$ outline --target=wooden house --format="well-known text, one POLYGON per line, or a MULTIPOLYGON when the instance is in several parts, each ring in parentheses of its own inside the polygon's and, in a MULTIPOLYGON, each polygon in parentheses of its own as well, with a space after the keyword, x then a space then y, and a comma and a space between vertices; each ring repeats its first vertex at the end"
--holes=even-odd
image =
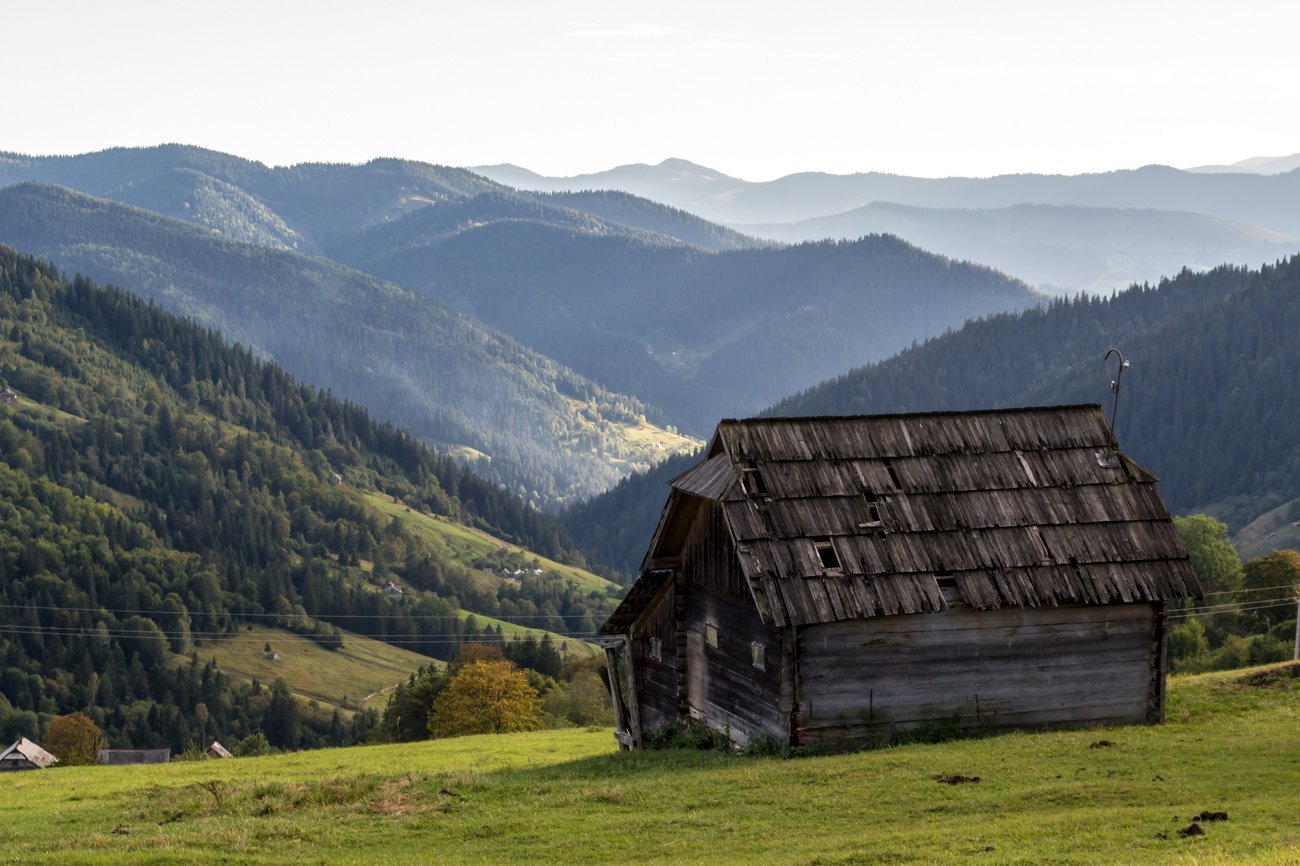
POLYGON ((58 758, 35 743, 21 736, 18 740, 0 754, 0 772, 21 770, 44 769, 58 762, 58 758))
POLYGON ((639 747, 646 732, 689 715, 742 743, 762 733, 783 744, 852 748, 889 741, 902 731, 931 725, 977 730, 1160 722, 1164 711, 1166 602, 1202 592, 1151 474, 1120 453, 1100 406, 1085 406, 831 418, 783 418, 722 421, 700 462, 670 482, 670 494, 635 584, 602 628, 621 744, 639 747))
POLYGON ((233 757, 231 752, 224 747, 219 741, 214 740, 207 748, 205 752, 210 758, 224 759, 228 759, 233 757))

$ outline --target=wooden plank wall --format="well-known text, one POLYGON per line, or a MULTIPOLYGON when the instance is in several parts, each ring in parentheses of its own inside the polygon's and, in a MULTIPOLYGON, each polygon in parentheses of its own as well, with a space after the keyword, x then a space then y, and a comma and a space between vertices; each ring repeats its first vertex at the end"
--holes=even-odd
POLYGON ((725 596, 692 585, 687 604, 687 698, 690 715, 707 720, 715 728, 728 731, 735 742, 743 745, 758 732, 766 732, 784 742, 788 735, 789 704, 783 716, 781 705, 781 675, 783 667, 783 648, 781 632, 762 623, 752 605, 745 605, 725 596), (763 644, 766 666, 762 671, 752 665, 752 645, 755 640, 763 644), (717 629, 719 647, 706 646, 705 629, 711 625, 717 629))
POLYGON ((645 613, 631 628, 630 636, 638 687, 637 691, 643 727, 647 733, 678 718, 678 652, 676 640, 676 619, 673 581, 669 581, 645 613), (661 660, 655 660, 650 654, 652 638, 658 638, 661 644, 661 660))
POLYGON ((1162 692, 1152 681, 1161 676, 1163 635, 1156 617, 1161 605, 1132 604, 981 611, 960 607, 939 613, 852 620, 805 627, 799 630, 798 741, 848 749, 890 740, 900 731, 918 726, 958 724, 967 731, 1158 722, 1163 711, 1153 698, 1162 692))
POLYGON ((686 703, 689 714, 707 721, 715 728, 728 730, 734 741, 743 744, 762 730, 784 741, 788 735, 789 699, 782 714, 781 680, 784 657, 781 631, 761 622, 747 582, 739 566, 719 505, 708 502, 697 519, 683 551, 683 567, 686 703), (764 646, 765 670, 754 667, 751 643, 756 641, 764 646), (710 626, 717 628, 719 645, 715 648, 706 645, 705 628, 710 626))

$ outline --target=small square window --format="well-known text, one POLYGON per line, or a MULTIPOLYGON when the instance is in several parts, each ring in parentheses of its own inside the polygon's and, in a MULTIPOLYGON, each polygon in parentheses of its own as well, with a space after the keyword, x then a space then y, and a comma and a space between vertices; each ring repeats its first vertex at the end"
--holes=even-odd
POLYGON ((765 645, 759 642, 751 642, 751 656, 753 666, 761 670, 765 670, 765 645))
POLYGON ((662 661, 662 641, 657 637, 651 637, 650 639, 649 654, 651 659, 658 661, 662 661))
POLYGON ((707 645, 716 649, 719 645, 718 631, 716 626, 707 623, 704 630, 705 641, 707 645))

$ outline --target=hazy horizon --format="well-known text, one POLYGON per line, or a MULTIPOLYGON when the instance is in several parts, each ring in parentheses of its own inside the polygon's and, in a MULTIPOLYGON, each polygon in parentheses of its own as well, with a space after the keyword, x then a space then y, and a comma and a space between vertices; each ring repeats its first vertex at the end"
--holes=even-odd
POLYGON ((1079 174, 1161 164, 1196 167, 1300 150, 1288 107, 1300 60, 1288 42, 1300 21, 1300 8, 1245 0, 1228 16, 1206 1, 1169 7, 1112 0, 1068 10, 1025 0, 973 5, 949 0, 910 5, 811 0, 795 14, 786 4, 721 1, 702 6, 674 0, 639 9, 586 0, 542 4, 489 0, 471 6, 379 0, 362 8, 339 0, 266 4, 235 0, 217 9, 149 0, 104 4, 86 0, 58 0, 6 10, 10 69, 17 69, 0 150, 32 154, 65 154, 170 142, 190 143, 275 165, 364 161, 383 155, 457 166, 511 163, 551 177, 679 157, 746 180, 760 181, 805 171, 979 177, 1010 173, 1079 174))

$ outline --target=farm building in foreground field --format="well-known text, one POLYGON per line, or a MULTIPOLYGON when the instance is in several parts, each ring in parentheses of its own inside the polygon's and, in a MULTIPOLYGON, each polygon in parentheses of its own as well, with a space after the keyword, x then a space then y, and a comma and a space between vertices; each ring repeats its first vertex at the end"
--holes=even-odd
POLYGON ((830 418, 728 420, 720 423, 702 461, 670 482, 671 492, 635 585, 602 628, 621 744, 639 747, 645 733, 689 714, 741 742, 763 733, 782 743, 848 748, 888 741, 908 727, 955 724, 971 730, 1160 722, 1164 711, 1166 602, 1202 593, 1152 475, 1119 452, 1100 406, 830 418))
POLYGON ((18 740, 0 754, 0 772, 7 771, 37 769, 44 769, 58 762, 58 758, 35 743, 21 736, 18 740))

